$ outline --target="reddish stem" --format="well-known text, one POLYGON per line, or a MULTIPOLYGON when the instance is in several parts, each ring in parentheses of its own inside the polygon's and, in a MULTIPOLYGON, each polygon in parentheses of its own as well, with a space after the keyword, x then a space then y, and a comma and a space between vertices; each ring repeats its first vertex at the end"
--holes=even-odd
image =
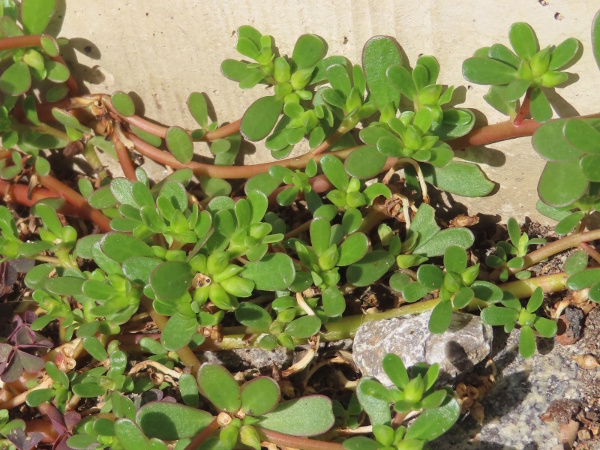
POLYGON ((111 231, 110 223, 110 219, 104 215, 101 211, 91 207, 84 197, 57 179, 49 175, 44 176, 39 176, 39 180, 41 185, 54 192, 67 201, 71 205, 76 208, 81 216, 96 223, 103 232, 107 232, 111 231))
POLYGON ((41 35, 28 35, 24 36, 9 37, 0 39, 0 50, 7 50, 34 46, 41 47, 41 35))
MULTIPOLYGON (((19 184, 14 184, 0 179, 0 196, 4 197, 8 201, 10 201, 29 207, 33 206, 37 202, 46 198, 60 198, 57 194, 46 189, 40 188, 35 188, 32 191, 30 196, 28 186, 19 184)), ((69 204, 65 204, 60 208, 59 212, 65 215, 79 217, 78 211, 69 204)))
POLYGON ((212 131, 208 131, 203 138, 204 141, 213 141, 219 139, 221 139, 236 133, 240 131, 241 119, 239 119, 226 125, 222 125, 222 126, 212 131))
POLYGON ((196 450, 199 446, 203 444, 206 439, 212 435, 215 431, 219 429, 220 426, 218 422, 218 418, 215 418, 210 424, 194 437, 192 441, 186 446, 184 450, 196 450))
POLYGON ((342 444, 330 442, 314 440, 303 437, 292 436, 258 427, 260 433, 265 436, 266 440, 277 445, 306 450, 343 450, 342 444))
POLYGON ((526 92, 525 97, 521 106, 514 120, 514 127, 520 127, 523 121, 527 115, 530 111, 531 93, 531 88, 528 88, 526 92))
POLYGON ((111 139, 116 151, 120 165, 126 178, 132 181, 137 181, 137 177, 135 172, 135 168, 132 162, 127 149, 117 134, 118 127, 112 134, 111 139))

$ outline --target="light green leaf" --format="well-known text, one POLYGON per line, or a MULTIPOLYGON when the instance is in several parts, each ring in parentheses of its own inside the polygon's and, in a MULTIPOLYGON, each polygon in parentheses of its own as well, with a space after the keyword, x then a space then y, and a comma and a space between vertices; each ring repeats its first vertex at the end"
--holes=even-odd
POLYGON ((28 91, 31 86, 31 77, 29 68, 26 63, 22 61, 18 61, 9 66, 2 74, 0 77, 0 90, 9 95, 16 96, 20 95, 28 91))
POLYGON ((132 117, 135 113, 135 106, 131 97, 123 91, 118 91, 111 95, 111 100, 112 104, 117 111, 121 114, 127 117, 132 117))
POLYGON ((199 325, 196 318, 187 316, 175 312, 168 320, 161 334, 161 339, 163 344, 166 349, 175 351, 180 349, 187 345, 191 340, 199 325))
POLYGON ((488 85, 497 85, 508 84, 517 78, 517 70, 509 65, 494 59, 479 57, 472 57, 464 61, 462 68, 463 76, 469 81, 477 84, 488 85))
POLYGON ((515 51, 515 52, 521 59, 530 60, 539 49, 539 47, 535 33, 529 24, 522 22, 517 22, 512 25, 509 31, 509 38, 511 45, 515 51))
POLYGON ((273 379, 266 377, 258 377, 244 384, 241 388, 241 407, 247 415, 254 416, 259 416, 267 413, 273 410, 279 402, 280 398, 280 390, 278 385, 273 379))
POLYGON ((176 300, 186 293, 190 287, 194 275, 191 270, 191 268, 188 263, 177 261, 168 261, 161 264, 154 269, 150 276, 150 285, 159 299, 168 301, 172 301, 176 300))
POLYGON ((438 408, 425 410, 421 413, 408 430, 404 439, 417 439, 425 441, 432 441, 443 434, 451 428, 457 420, 460 414, 460 406, 455 399, 451 399, 448 403, 438 408))
POLYGON ((589 183, 583 174, 578 160, 559 162, 549 161, 546 165, 539 180, 538 189, 538 193, 542 201, 551 206, 558 207, 570 205, 580 198, 586 191, 589 183))
POLYGON ((274 291, 287 289, 293 282, 296 274, 293 261, 288 255, 281 253, 267 254, 262 260, 248 263, 240 274, 244 278, 254 281, 256 289, 270 291, 274 291))
POLYGON ((397 44, 393 38, 386 36, 377 36, 370 38, 365 45, 363 51, 363 67, 370 94, 380 110, 387 105, 392 104, 394 108, 398 107, 400 99, 400 93, 388 79, 386 72, 389 66, 402 64, 402 58, 397 44))
POLYGON ((240 128, 241 134, 247 139, 251 141, 258 141, 264 139, 271 132, 277 121, 281 113, 283 106, 283 100, 272 95, 267 97, 263 97, 255 101, 248 109, 243 116, 240 128))
POLYGON ((200 369, 197 376, 198 384, 201 394, 207 398, 218 410, 234 413, 240 409, 242 399, 240 389, 237 382, 229 372, 223 366, 214 364, 204 364, 200 369))
POLYGON ((385 164, 387 157, 373 146, 365 146, 359 148, 351 153, 345 161, 345 168, 347 173, 352 176, 361 179, 365 179, 372 178, 381 172, 385 164))
POLYGON ((192 160, 193 154, 193 143, 191 138, 183 128, 173 126, 168 129, 166 135, 166 143, 169 150, 179 162, 186 164, 192 160))
POLYGON ((322 39, 315 35, 307 34, 299 37, 294 47, 292 59, 296 64, 297 71, 298 70, 309 68, 315 65, 324 55, 325 47, 322 39))
POLYGON ((325 396, 317 395, 311 395, 296 400, 292 400, 280 403, 276 409, 262 417, 259 423, 260 427, 294 436, 312 436, 322 434, 329 430, 333 426, 335 419, 332 410, 331 400, 325 396))
POLYGON ((56 4, 56 0, 22 0, 21 15, 24 31, 28 34, 41 34, 46 28, 55 10, 56 4))
POLYGON ((478 165, 469 163, 451 161, 449 164, 443 167, 435 167, 424 164, 422 166, 424 176, 426 180, 440 189, 450 193, 467 197, 480 197, 488 195, 495 187, 495 183, 488 180, 478 165))

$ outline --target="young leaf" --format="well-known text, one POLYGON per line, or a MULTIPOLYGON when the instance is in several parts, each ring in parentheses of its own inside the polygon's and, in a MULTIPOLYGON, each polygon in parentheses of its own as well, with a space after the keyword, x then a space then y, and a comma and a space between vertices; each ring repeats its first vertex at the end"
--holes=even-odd
POLYGON ((117 111, 124 116, 129 117, 133 116, 135 113, 135 106, 130 96, 124 92, 118 91, 111 95, 111 100, 112 104, 117 111))
POLYGON ((401 358, 397 355, 392 353, 387 353, 384 357, 382 361, 382 365, 386 374, 390 377, 390 379, 398 388, 403 389, 405 388, 409 381, 408 373, 401 358))

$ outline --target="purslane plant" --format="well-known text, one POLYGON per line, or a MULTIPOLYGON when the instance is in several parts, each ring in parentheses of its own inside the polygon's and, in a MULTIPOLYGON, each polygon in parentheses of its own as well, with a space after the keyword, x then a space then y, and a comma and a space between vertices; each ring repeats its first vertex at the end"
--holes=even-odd
MULTIPOLYGON (((455 309, 480 312, 484 321, 509 331, 519 324, 521 355, 528 358, 535 353, 535 333, 547 338, 556 334, 556 322, 542 316, 545 292, 589 289, 589 300, 600 301, 599 269, 587 269, 590 259, 600 263, 600 255, 590 243, 600 238, 600 231, 590 228, 589 214, 598 210, 598 118, 552 119, 544 90, 563 84, 569 76, 559 70, 571 65, 581 46, 574 38, 541 50, 531 27, 519 22, 508 33, 514 53, 501 43, 478 51, 462 67, 468 81, 492 85, 486 100, 510 116, 512 121, 475 130, 475 115, 468 109, 451 107, 454 89, 437 83, 441 67, 433 56, 420 56, 410 68, 394 38, 379 35, 366 42, 360 65, 336 55, 325 57, 326 43, 314 34, 300 36, 289 57, 274 47, 272 38, 247 25, 239 27, 237 49, 246 61, 224 60, 221 70, 244 89, 267 84, 273 91, 251 104, 242 118, 223 126, 209 119, 207 97, 192 92, 186 104, 198 127, 162 126, 136 115, 134 101, 125 93, 81 95, 59 52, 64 40, 43 34, 56 7, 55 0, 6 0, 0 4, 2 26, 0 90, 4 95, 0 113, 0 190, 8 206, 0 206, 0 256, 3 261, 36 263, 23 279, 28 302, 19 302, 13 332, 0 346, 2 352, 0 414, 2 444, 22 449, 53 440, 58 448, 164 448, 173 440, 176 448, 260 448, 262 442, 305 449, 421 448, 448 430, 458 419, 459 407, 450 390, 436 389, 437 366, 405 368, 399 355, 386 355, 382 365, 395 386, 389 390, 373 379, 361 379, 349 404, 314 394, 301 383, 291 392, 289 376, 308 367, 319 354, 319 342, 353 335, 360 321, 433 310, 429 328, 432 333, 444 333, 455 309), (476 238, 468 228, 442 228, 429 199, 432 188, 463 196, 484 196, 495 187, 477 165, 456 160, 454 149, 535 133, 533 147, 548 162, 539 186, 541 211, 560 220, 555 231, 568 236, 549 244, 521 232, 514 218, 508 221, 509 242, 499 243, 496 253, 479 262, 470 250, 476 238), (307 342, 310 349, 299 362, 270 378, 255 373, 231 375, 224 367, 199 362, 201 350, 238 347, 294 348, 307 342), (74 182, 57 180, 49 155, 58 148, 68 155, 81 153, 93 171, 74 182), (364 289, 374 285, 392 288, 398 307, 368 315, 358 314, 355 300, 364 289), (527 267, 577 245, 582 248, 569 259, 564 274, 531 278, 527 267), (243 139, 262 141, 277 161, 253 166, 234 166, 243 139), (152 180, 131 158, 136 153, 177 170, 162 180, 152 180), (370 421, 362 436, 339 442, 346 431, 335 424, 356 424, 363 409, 370 421), (26 422, 9 415, 23 403, 37 409, 46 419, 25 418, 38 432, 26 432, 26 422), (213 163, 194 161, 194 141, 207 142, 213 163), (118 160, 124 177, 109 175, 97 153, 118 160), (307 138, 311 151, 298 157, 286 159, 296 144, 307 138), (83 399, 99 399, 93 410, 83 410, 83 399), (12 204, 30 207, 29 216, 12 204)), ((600 19, 591 26, 595 58, 600 61, 600 19)))

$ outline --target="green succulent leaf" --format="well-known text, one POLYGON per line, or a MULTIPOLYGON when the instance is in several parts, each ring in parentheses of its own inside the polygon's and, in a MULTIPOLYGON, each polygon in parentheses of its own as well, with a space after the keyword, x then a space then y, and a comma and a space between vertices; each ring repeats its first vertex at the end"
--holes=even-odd
POLYGON ((397 44, 393 38, 386 36, 376 36, 369 39, 365 45, 363 51, 363 67, 367 83, 370 93, 378 108, 380 109, 391 103, 395 109, 399 105, 400 93, 396 88, 389 80, 386 74, 387 68, 393 65, 402 65, 402 58, 397 44))
POLYGON ((519 312, 513 309, 504 307, 500 307, 492 305, 484 309, 481 314, 481 317, 484 323, 494 326, 504 326, 508 325, 513 324, 518 320, 519 312))
POLYGON ((580 250, 573 253, 567 260, 564 268, 566 273, 570 276, 572 276, 586 269, 588 264, 588 255, 584 250, 580 250))
POLYGON ((550 63, 548 69, 550 71, 560 69, 570 63, 576 56, 580 49, 581 45, 577 39, 573 38, 568 38, 560 44, 552 51, 550 63))
POLYGON ((165 440, 175 440, 193 437, 209 425, 214 418, 211 414, 205 411, 176 403, 166 402, 150 402, 141 407, 136 415, 136 421, 144 433, 148 437, 153 437, 165 440))
POLYGON ((592 27, 592 41, 593 51, 594 57, 599 68, 600 68, 600 10, 595 16, 593 20, 592 27))
POLYGON ((121 91, 118 91, 111 95, 111 102, 115 109, 121 114, 127 117, 132 117, 135 113, 135 106, 133 101, 131 97, 127 94, 121 91))
POLYGON ((365 179, 372 178, 381 172, 387 159, 386 155, 380 152, 376 147, 368 145, 360 148, 351 153, 345 161, 345 169, 348 174, 359 179, 365 179))
POLYGON ((356 286, 367 286, 373 283, 379 279, 391 268, 395 261, 394 257, 384 250, 375 250, 368 253, 359 261, 349 266, 346 272, 347 281, 356 286))
POLYGON ((22 61, 17 61, 4 70, 0 78, 0 89, 6 94, 14 96, 20 95, 28 91, 31 86, 31 79, 30 70, 26 63, 22 61))
POLYGON ((536 345, 535 337, 533 329, 527 325, 522 327, 520 331, 519 344, 519 352, 523 358, 527 358, 531 357, 535 353, 536 345))
POLYGON ((567 286, 569 289, 576 290, 584 289, 590 287, 599 281, 600 281, 600 269, 589 269, 577 273, 569 277, 567 282, 567 286))
POLYGON ((301 35, 297 41, 293 50, 292 59, 295 62, 297 69, 305 69, 313 66, 324 56, 325 48, 323 40, 318 36, 311 34, 301 35))
POLYGON ((192 339, 199 325, 195 317, 191 317, 177 313, 171 316, 165 325, 161 335, 161 339, 163 344, 166 349, 175 351, 180 349, 187 345, 192 339))
POLYGON ((251 105, 243 116, 240 128, 241 134, 247 139, 251 141, 258 141, 264 139, 273 129, 281 113, 283 106, 283 100, 272 95, 267 97, 263 97, 257 100, 251 105))
POLYGON ((415 253, 424 255, 428 257, 439 256, 443 255, 450 246, 455 245, 464 248, 468 248, 472 246, 474 242, 474 236, 472 232, 465 228, 456 227, 458 228, 449 228, 436 233, 434 237, 423 243, 418 245, 413 252, 415 253))
POLYGON ((56 4, 56 0, 22 0, 21 15, 24 31, 28 34, 41 34, 46 28, 55 10, 56 4))
POLYGON ((204 364, 200 369, 198 373, 197 378, 200 393, 204 396, 220 411, 233 412, 237 412, 240 408, 242 400, 240 389, 237 382, 229 372, 223 366, 214 364, 204 364))
POLYGON ((512 25, 509 31, 509 38, 511 45, 515 51, 515 52, 521 59, 530 60, 539 49, 539 45, 535 33, 529 24, 523 22, 519 22, 512 25))
POLYGON ((546 96, 542 90, 538 87, 532 89, 531 94, 530 108, 532 116, 534 119, 540 122, 544 122, 552 118, 553 112, 551 106, 546 96))
POLYGON ((449 164, 443 167, 435 167, 428 165, 422 165, 423 173, 426 180, 440 189, 450 193, 467 197, 481 197, 490 194, 495 187, 495 183, 487 179, 485 175, 478 165, 469 163, 451 161, 449 164))
POLYGON ((157 266, 150 274, 150 285, 159 299, 167 301, 174 301, 178 299, 187 292, 190 287, 194 275, 188 263, 177 261, 167 261, 157 266))
POLYGON ((517 70, 509 65, 497 60, 483 57, 472 57, 464 61, 462 68, 463 76, 469 81, 477 84, 488 85, 499 85, 511 83, 517 78, 517 70))
POLYGON ((265 309, 252 303, 245 302, 240 304, 238 308, 235 311, 236 320, 243 325, 251 328, 256 331, 268 329, 272 321, 271 317, 265 309))
POLYGON ((550 161, 546 164, 539 181, 538 188, 538 193, 542 201, 551 206, 558 207, 570 205, 579 199, 586 191, 589 183, 583 174, 579 161, 575 160, 565 161, 560 162, 550 161))
POLYGON ((451 320, 452 312, 452 302, 448 300, 446 301, 441 301, 433 308, 429 323, 429 331, 434 334, 440 334, 447 330, 451 320))
POLYGON ((369 245, 369 240, 365 234, 358 232, 352 234, 345 239, 339 247, 339 258, 337 265, 341 267, 353 264, 362 259, 367 253, 369 245))
POLYGON ((458 419, 460 412, 460 406, 454 398, 447 403, 438 408, 424 410, 411 426, 405 435, 405 439, 419 439, 427 442, 435 439, 443 434, 451 428, 458 419))
POLYGON ((320 330, 321 326, 321 320, 316 316, 303 316, 296 319, 289 323, 285 330, 286 333, 292 337, 300 339, 306 339, 316 334, 320 330))
POLYGON ((291 285, 294 280, 296 273, 292 259, 288 255, 281 253, 276 253, 272 254, 268 254, 259 261, 252 262, 248 263, 240 274, 244 278, 254 281, 256 289, 270 291, 274 291, 287 289, 291 285))
POLYGON ((168 129, 166 135, 166 143, 169 150, 178 161, 184 164, 188 163, 192 160, 193 154, 193 143, 191 138, 187 132, 182 128, 174 126, 168 129))
POLYGON ((273 410, 279 402, 280 398, 280 390, 278 384, 270 378, 266 377, 258 377, 244 384, 241 388, 241 408, 247 415, 254 416, 261 416, 273 410))
POLYGON ((271 412, 262 416, 259 423, 260 427, 294 436, 314 436, 325 433, 333 426, 335 419, 332 410, 331 400, 325 396, 317 395, 311 395, 299 399, 282 402, 271 412))

